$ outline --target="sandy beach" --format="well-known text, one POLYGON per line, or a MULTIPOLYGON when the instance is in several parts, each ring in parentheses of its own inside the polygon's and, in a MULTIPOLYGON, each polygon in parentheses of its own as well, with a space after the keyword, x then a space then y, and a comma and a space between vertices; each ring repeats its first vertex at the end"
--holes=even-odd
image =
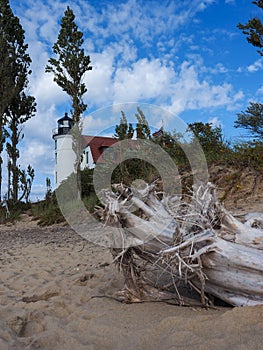
POLYGON ((58 225, 42 228, 25 216, 14 225, 4 225, 0 227, 0 257, 1 265, 0 276, 1 280, 0 293, 0 350, 28 349, 63 350, 67 349, 88 350, 169 349, 262 349, 263 337, 263 306, 235 308, 221 306, 214 309, 205 309, 198 307, 181 307, 161 302, 151 302, 132 304, 125 304, 116 300, 114 296, 123 286, 123 278, 112 262, 112 258, 108 249, 95 245, 83 239, 66 225, 58 225))

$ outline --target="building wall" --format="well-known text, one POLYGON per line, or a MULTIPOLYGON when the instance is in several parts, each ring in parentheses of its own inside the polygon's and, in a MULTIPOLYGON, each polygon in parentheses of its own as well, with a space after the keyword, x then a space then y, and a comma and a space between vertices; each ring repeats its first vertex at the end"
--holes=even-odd
POLYGON ((74 166, 76 158, 75 154, 72 148, 72 136, 68 134, 69 135, 57 135, 54 137, 55 141, 55 184, 57 188, 61 183, 64 180, 73 172, 74 172, 74 166))
POLYGON ((91 146, 87 146, 83 151, 83 156, 81 164, 81 170, 84 170, 86 168, 93 169, 95 166, 94 159, 93 161, 92 153, 90 147, 91 146))

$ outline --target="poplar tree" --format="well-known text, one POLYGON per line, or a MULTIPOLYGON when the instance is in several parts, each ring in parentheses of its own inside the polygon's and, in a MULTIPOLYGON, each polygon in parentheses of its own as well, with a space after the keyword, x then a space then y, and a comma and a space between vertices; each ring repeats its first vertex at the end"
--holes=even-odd
POLYGON ((134 129, 131 123, 128 124, 126 116, 124 112, 122 110, 121 113, 120 124, 117 125, 116 124, 114 137, 119 140, 131 139, 132 138, 134 133, 134 129))
POLYGON ((151 132, 148 123, 144 114, 140 108, 138 106, 137 108, 137 113, 135 113, 137 120, 138 121, 136 125, 137 138, 144 139, 151 139, 151 132))
MULTIPOLYGON (((23 90, 19 95, 14 98, 12 102, 7 111, 7 126, 8 126, 10 142, 7 142, 6 146, 8 157, 8 170, 10 178, 9 177, 8 199, 11 199, 14 204, 18 201, 18 194, 20 185, 19 183, 21 178, 21 171, 18 165, 18 158, 20 157, 20 153, 18 147, 18 143, 24 136, 22 126, 23 128, 23 124, 35 114, 36 108, 35 98, 31 96, 27 96, 23 90)), ((24 85, 27 85, 26 80, 24 85)))
POLYGON ((46 72, 54 74, 54 80, 61 89, 66 92, 71 99, 71 104, 72 106, 71 113, 74 124, 73 144, 73 148, 76 154, 76 161, 75 165, 77 172, 78 189, 80 190, 80 167, 81 145, 81 126, 80 122, 82 113, 86 110, 87 106, 83 101, 83 95, 88 91, 84 82, 83 84, 83 79, 86 72, 92 69, 91 65, 90 56, 84 54, 83 42, 84 44, 83 33, 78 28, 75 22, 75 16, 72 9, 68 5, 61 22, 61 26, 56 43, 53 46, 53 53, 57 56, 49 59, 49 63, 46 67, 46 72))
MULTIPOLYGON (((31 59, 27 52, 28 46, 25 42, 25 33, 18 18, 13 13, 8 0, 0 0, 0 59, 1 57, 0 66, 0 132, 0 200, 1 198, 2 170, 2 154, 7 135, 10 137, 10 142, 7 147, 10 158, 8 166, 8 172, 11 177, 13 189, 16 201, 19 184, 19 176, 17 166, 17 160, 19 156, 19 152, 17 147, 19 140, 21 124, 34 115, 36 103, 34 97, 26 95, 25 91, 28 86, 28 77, 31 73, 30 67, 31 59)), ((10 194, 10 189, 7 190, 10 194)))
MULTIPOLYGON (((144 179, 148 182, 151 182, 154 171, 153 167, 146 161, 142 159, 136 157, 125 160, 118 165, 114 171, 113 175, 113 179, 117 182, 122 181, 127 184, 130 184, 133 180, 138 179, 144 179)), ((132 123, 128 123, 125 113, 122 110, 121 113, 120 124, 116 125, 114 137, 119 141, 132 139, 135 131, 137 140, 140 139, 151 140, 151 133, 149 125, 147 120, 142 110, 138 106, 135 115, 137 122, 134 130, 132 123)), ((131 147, 131 151, 135 146, 138 152, 139 151, 140 143, 136 143, 136 141, 131 140, 131 142, 126 143, 124 147, 124 151, 126 151, 126 147, 131 147)), ((118 151, 121 152, 122 150, 123 144, 121 142, 118 151)), ((149 153, 151 150, 149 147, 149 153)))
POLYGON ((75 16, 72 9, 68 6, 61 21, 61 27, 57 41, 53 46, 53 52, 59 58, 50 58, 46 67, 46 72, 50 72, 54 73, 54 80, 70 97, 72 101, 72 109, 71 111, 74 122, 79 122, 82 113, 86 110, 87 106, 82 100, 83 96, 88 90, 83 82, 85 72, 91 70, 90 62, 90 56, 86 56, 82 46, 84 42, 83 34, 75 23, 75 16))
POLYGON ((10 7, 8 0, 0 0, 0 77, 1 81, 0 88, 0 108, 1 124, 3 124, 3 118, 5 110, 12 98, 15 92, 15 86, 14 82, 12 78, 12 74, 11 67, 13 59, 11 53, 13 46, 13 42, 15 31, 17 27, 18 20, 14 16, 10 7))
POLYGON ((9 55, 9 51, 11 51, 12 46, 12 42, 11 33, 13 32, 13 28, 12 23, 16 22, 10 8, 8 0, 0 0, 0 202, 1 200, 2 178, 2 166, 3 162, 2 153, 4 148, 4 144, 6 139, 6 132, 5 127, 6 121, 5 114, 5 110, 13 96, 15 88, 12 79, 12 73, 10 69, 12 62, 12 56, 9 55))

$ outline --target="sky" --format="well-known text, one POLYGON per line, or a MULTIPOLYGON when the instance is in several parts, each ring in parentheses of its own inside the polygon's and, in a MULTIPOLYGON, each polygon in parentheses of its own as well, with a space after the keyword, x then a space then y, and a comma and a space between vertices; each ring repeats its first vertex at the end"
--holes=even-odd
MULTIPOLYGON (((96 135, 118 123, 121 115, 107 116, 107 108, 113 105, 135 102, 139 107, 148 104, 157 106, 168 112, 164 122, 165 130, 172 131, 176 128, 174 116, 178 116, 187 124, 199 121, 212 123, 217 126, 221 126, 226 140, 237 143, 242 137, 245 130, 234 128, 234 122, 241 111, 245 111, 251 101, 262 103, 263 93, 262 75, 263 67, 263 60, 254 47, 247 43, 245 35, 236 27, 238 23, 244 24, 250 19, 256 16, 262 18, 262 11, 249 0, 184 0, 178 1, 140 0, 116 1, 104 0, 74 0, 70 1, 56 0, 10 0, 10 5, 25 31, 25 41, 28 45, 28 52, 32 60, 28 93, 35 96, 37 104, 37 114, 24 125, 24 138, 20 144, 20 164, 23 169, 30 163, 35 170, 35 177, 31 196, 32 200, 42 199, 46 191, 45 179, 49 176, 53 185, 55 161, 52 131, 57 125, 57 120, 71 109, 70 98, 54 83, 52 74, 44 72, 49 58, 53 56, 52 47, 56 41, 60 28, 60 22, 68 5, 74 11, 76 23, 84 35, 84 45, 85 53, 90 56, 93 69, 85 74, 84 81, 88 90, 83 99, 88 106, 82 117, 87 121, 89 135, 96 135)), ((161 116, 149 113, 146 117, 150 125, 158 129, 163 121, 161 116)))

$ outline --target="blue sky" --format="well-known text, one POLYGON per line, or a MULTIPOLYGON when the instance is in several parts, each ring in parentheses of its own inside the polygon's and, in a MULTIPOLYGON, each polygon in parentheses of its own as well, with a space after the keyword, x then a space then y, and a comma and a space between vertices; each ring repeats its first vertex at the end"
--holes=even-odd
MULTIPOLYGON (((45 178, 50 177, 53 181, 54 167, 54 143, 51 136, 57 120, 70 110, 70 99, 53 81, 53 75, 45 73, 45 67, 52 54, 52 46, 56 40, 60 27, 60 21, 68 4, 72 8, 76 16, 75 21, 85 36, 84 48, 90 56, 93 70, 87 73, 84 81, 89 89, 84 99, 88 106, 84 116, 88 122, 90 135, 100 133, 118 122, 120 114, 108 119, 107 113, 93 113, 97 110, 118 103, 136 102, 139 106, 144 103, 154 104, 172 113, 164 122, 166 130, 172 131, 175 127, 173 115, 178 116, 187 123, 199 121, 221 125, 226 139, 237 141, 244 131, 233 127, 237 114, 246 109, 250 101, 262 102, 263 93, 262 76, 263 60, 253 47, 247 43, 245 36, 236 28, 239 22, 244 23, 256 16, 263 17, 259 8, 247 0, 187 0, 179 1, 137 0, 119 1, 101 0, 97 1, 79 0, 66 1, 58 0, 10 0, 10 5, 14 13, 19 19, 26 33, 26 41, 29 46, 28 51, 32 59, 32 74, 30 78, 29 92, 37 98, 37 115, 28 122, 24 129, 25 138, 21 144, 21 166, 26 167, 29 163, 34 167, 36 174, 33 189, 33 199, 42 199, 45 192, 45 178)), ((161 124, 161 117, 154 115, 146 115, 150 124, 158 128, 161 124)))

